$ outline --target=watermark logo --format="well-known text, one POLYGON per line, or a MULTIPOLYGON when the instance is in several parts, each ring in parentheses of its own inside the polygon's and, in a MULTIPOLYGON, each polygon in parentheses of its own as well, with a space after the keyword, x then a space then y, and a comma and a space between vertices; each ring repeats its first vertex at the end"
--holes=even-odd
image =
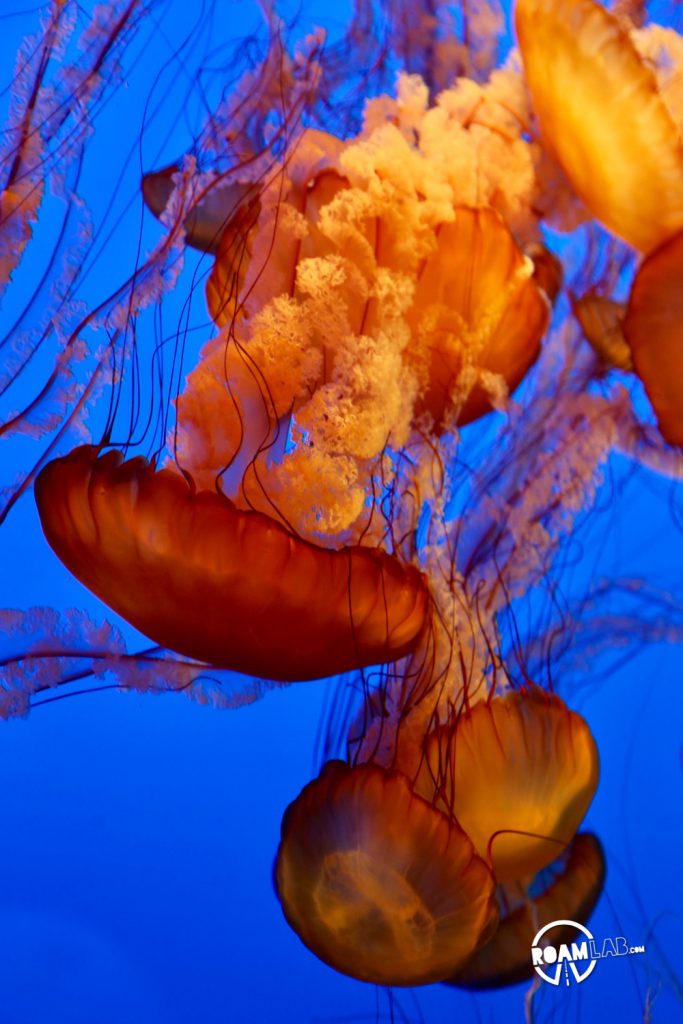
MULTIPOLYGON (((609 958, 644 953, 646 948, 642 945, 631 947, 623 936, 604 939, 601 944, 597 943, 592 933, 582 924, 569 920, 556 920, 542 927, 533 940, 531 951, 532 963, 537 974, 545 981, 555 986, 559 985, 563 978, 566 985, 583 982, 592 974, 599 960, 609 958), (555 929, 569 929, 580 932, 584 937, 572 942, 562 942, 558 945, 553 945, 553 933, 555 929)), ((555 938, 562 938, 555 932, 555 938)))

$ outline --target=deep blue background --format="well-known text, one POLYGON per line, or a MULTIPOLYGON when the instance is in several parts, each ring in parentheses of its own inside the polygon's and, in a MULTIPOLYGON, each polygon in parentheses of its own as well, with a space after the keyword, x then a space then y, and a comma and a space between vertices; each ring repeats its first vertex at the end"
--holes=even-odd
MULTIPOLYGON (((389 996, 338 975, 316 960, 287 928, 272 890, 271 873, 282 811, 317 768, 312 759, 327 686, 324 682, 290 686, 238 711, 214 711, 179 696, 151 697, 113 693, 78 697, 37 708, 28 718, 0 725, 0 1020, 1 1024, 261 1024, 265 1022, 370 1021, 389 1019, 389 996)), ((544 990, 538 1003, 539 1019, 636 1022, 644 1019, 647 984, 654 986, 653 1021, 683 1020, 679 982, 667 973, 683 969, 682 770, 683 673, 680 648, 661 646, 641 651, 615 675, 605 679, 600 663, 590 663, 572 703, 589 719, 601 751, 602 780, 587 823, 602 839, 608 858, 608 885, 590 925, 596 937, 619 934, 649 947, 645 957, 601 964, 579 989, 544 990)), ((139 60, 99 120, 82 186, 105 238, 104 213, 120 168, 126 169, 118 193, 126 218, 109 217, 116 230, 92 278, 93 294, 106 294, 130 267, 140 235, 139 169, 158 166, 185 149, 197 127, 196 110, 181 100, 192 88, 199 60, 193 51, 180 63, 173 57, 191 21, 191 11, 164 4, 157 24, 137 43, 139 60), (160 105, 155 121, 142 129, 143 103, 151 92, 160 105), (172 63, 156 85, 155 74, 167 59, 172 63)), ((671 582, 682 563, 683 540, 670 515, 670 489, 643 472, 622 494, 604 498, 606 509, 585 541, 585 572, 638 572, 671 582)), ((97 603, 59 564, 42 538, 32 498, 27 495, 0 530, 0 607, 52 606, 98 609, 97 603)), ((435 986, 396 994, 396 1021, 522 1021, 525 988, 475 996, 435 986)), ((235 39, 259 22, 252 6, 228 2, 215 5, 214 36, 202 38, 202 60, 226 34, 235 39)), ((34 14, 0 20, 0 56, 8 78, 17 42, 34 23, 34 14)), ((16 293, 24 289, 49 244, 49 210, 22 276, 17 274, 16 293)), ((0 448, 4 481, 21 455, 21 446, 0 448)), ((172 319, 190 288, 188 274, 170 305, 172 319)), ((315 4, 309 24, 329 21, 324 4, 315 4)), ((159 228, 148 218, 142 235, 146 246, 157 236, 159 228)), ((201 289, 196 289, 195 308, 203 319, 201 289)))

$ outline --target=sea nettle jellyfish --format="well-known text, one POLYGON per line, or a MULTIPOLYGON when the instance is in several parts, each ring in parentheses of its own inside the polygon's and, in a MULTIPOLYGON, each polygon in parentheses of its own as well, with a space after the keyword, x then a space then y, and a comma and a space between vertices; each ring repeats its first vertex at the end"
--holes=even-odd
POLYGON ((533 687, 480 701, 457 716, 456 721, 428 734, 424 765, 417 782, 417 791, 439 795, 448 811, 461 823, 499 882, 509 882, 537 872, 551 863, 572 839, 587 810, 598 782, 598 754, 584 719, 568 709, 559 698, 533 687))
POLYGON ((398 658, 409 652, 425 623, 427 604, 426 584, 418 571, 375 549, 356 547, 328 551, 294 537, 277 522, 257 512, 237 510, 227 497, 207 491, 197 493, 179 473, 166 469, 157 471, 143 458, 123 462, 120 453, 110 452, 100 458, 96 449, 83 446, 62 459, 49 463, 36 480, 36 498, 45 535, 62 562, 94 593, 161 646, 211 664, 278 680, 311 679, 398 658))
POLYGON ((328 762, 319 778, 308 785, 285 814, 275 873, 277 890, 289 923, 311 949, 332 966, 361 980, 386 985, 415 985, 441 980, 489 939, 495 929, 498 915, 492 876, 461 828, 412 792, 406 777, 371 766, 350 767, 342 762, 328 762))
MULTIPOLYGON (((683 397, 680 390, 679 299, 681 291, 681 230, 683 226, 683 48, 678 33, 655 25, 639 28, 591 0, 568 0, 558 3, 519 0, 516 6, 516 22, 525 73, 543 140, 594 217, 647 257, 634 280, 627 313, 618 319, 626 342, 610 349, 612 365, 635 371, 644 383, 664 438, 674 446, 683 444, 683 397)), ((604 337, 613 331, 596 331, 598 351, 604 337)))
MULTIPOLYGON (((39 445, 3 498, 3 517, 33 485, 45 538, 71 573, 150 642, 131 654, 115 627, 46 609, 4 618, 12 646, 2 663, 2 715, 22 713, 43 690, 91 676, 143 690, 176 689, 232 706, 260 696, 269 684, 349 674, 325 741, 324 767, 285 813, 274 878, 285 916, 307 947, 337 970, 367 982, 400 987, 442 981, 471 988, 509 985, 529 975, 525 952, 540 918, 586 921, 602 890, 606 867, 598 839, 581 829, 598 781, 598 749, 569 684, 595 676, 593 659, 644 638, 680 640, 680 607, 635 580, 563 575, 618 456, 675 478, 682 474, 679 351, 682 216, 679 36, 635 26, 587 0, 520 0, 515 14, 521 52, 498 64, 496 10, 481 3, 454 19, 446 5, 391 3, 376 22, 371 4, 359 3, 346 36, 329 48, 316 32, 290 54, 270 6, 265 45, 236 55, 243 76, 202 94, 201 110, 218 100, 185 157, 144 158, 136 211, 148 204, 144 257, 137 236, 130 267, 109 267, 108 294, 81 308, 72 292, 28 341, 14 330, 8 381, 13 387, 47 337, 56 337, 55 369, 3 421, 3 437, 30 436, 39 445), (660 428, 644 412, 633 370, 649 394, 660 428)), ((86 140, 111 49, 143 23, 134 2, 95 19, 84 41, 93 43, 91 71, 46 87, 56 45, 73 30, 71 3, 53 5, 46 30, 25 60, 3 162, 0 270, 7 284, 29 248, 47 173, 66 139, 86 140)), ((76 176, 62 189, 76 212, 80 149, 68 150, 76 176)))
MULTIPOLYGON (((469 958, 445 983, 468 989, 492 989, 519 983, 533 976, 533 967, 529 953, 540 922, 565 921, 584 923, 588 920, 602 892, 605 879, 605 860, 599 841, 589 833, 579 833, 566 851, 548 871, 541 873, 529 886, 499 886, 497 892, 500 908, 500 924, 492 939, 469 958)), ((568 924, 554 932, 554 939, 558 944, 571 942, 579 933, 568 924)))

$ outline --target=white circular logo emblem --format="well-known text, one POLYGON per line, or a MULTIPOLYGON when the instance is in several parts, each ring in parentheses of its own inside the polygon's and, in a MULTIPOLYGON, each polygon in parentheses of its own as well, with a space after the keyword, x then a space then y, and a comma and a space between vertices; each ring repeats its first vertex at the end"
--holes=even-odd
POLYGON ((558 987, 563 976, 567 985, 570 985, 570 972, 577 983, 584 981, 594 970, 597 960, 593 958, 591 944, 595 941, 592 933, 580 923, 569 920, 558 920, 550 923, 541 928, 533 940, 531 952, 533 965, 536 972, 543 980, 558 987), (562 944, 557 948, 548 940, 541 946, 542 938, 553 929, 561 927, 568 928, 581 932, 586 939, 562 944))

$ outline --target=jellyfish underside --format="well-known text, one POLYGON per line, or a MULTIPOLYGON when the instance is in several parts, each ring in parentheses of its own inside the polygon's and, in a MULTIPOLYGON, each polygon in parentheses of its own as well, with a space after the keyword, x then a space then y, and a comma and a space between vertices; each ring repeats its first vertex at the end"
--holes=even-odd
MULTIPOLYGON (((219 327, 233 324, 240 338, 246 342, 250 317, 270 299, 280 296, 301 299, 297 270, 304 260, 331 257, 348 261, 362 277, 372 274, 373 268, 403 273, 415 278, 415 293, 407 318, 411 338, 404 357, 416 368, 423 392, 414 412, 429 411, 438 432, 443 426, 449 406, 457 405, 455 421, 462 426, 492 410, 491 395, 478 383, 458 395, 457 388, 463 369, 470 366, 504 379, 512 391, 538 355, 540 340, 547 326, 549 302, 557 291, 559 267, 538 244, 534 262, 523 255, 501 216, 491 207, 454 206, 451 221, 435 226, 431 252, 413 268, 395 224, 382 217, 355 216, 353 231, 338 218, 348 217, 357 193, 333 162, 344 144, 319 132, 306 132, 295 155, 298 170, 278 204, 278 220, 273 224, 271 208, 256 210, 253 203, 245 203, 228 224, 222 236, 207 287, 207 300, 212 316, 219 327), (292 214, 307 225, 303 238, 289 227, 292 214), (239 300, 246 279, 252 283, 244 303, 239 300), (321 149, 331 166, 319 167, 321 149), (265 262, 261 251, 267 247, 268 257, 265 262), (255 259, 258 273, 249 267, 255 259)), ((342 298, 351 330, 371 335, 378 327, 378 301, 349 285, 342 298)))
MULTIPOLYGON (((605 863, 600 843, 591 833, 580 833, 572 841, 560 873, 539 895, 526 897, 521 904, 508 912, 502 912, 500 925, 492 939, 475 953, 446 983, 467 989, 492 989, 517 984, 533 976, 533 966, 529 952, 540 923, 563 920, 584 923, 590 915, 603 889, 605 877, 605 863)), ((578 930, 565 927, 553 933, 556 945, 572 942, 578 930)))
POLYGON ((170 469, 156 471, 141 457, 125 462, 117 451, 98 458, 97 450, 87 446, 47 465, 36 482, 36 498, 45 535, 58 556, 77 578, 127 620, 160 645, 195 659, 250 674, 283 681, 317 678, 401 657, 411 649, 424 625, 428 603, 424 579, 417 570, 379 550, 353 547, 337 551, 320 548, 298 539, 273 520, 258 513, 236 510, 229 500, 214 492, 193 493, 185 478, 170 469))
POLYGON ((379 501, 386 454, 401 451, 427 429, 431 437, 474 421, 505 403, 537 357, 562 272, 541 246, 535 246, 535 261, 524 254, 496 209, 455 206, 451 220, 423 234, 429 254, 417 261, 402 249, 395 224, 382 217, 351 216, 360 195, 332 165, 313 172, 320 147, 333 153, 343 144, 330 137, 309 142, 306 132, 286 171, 295 179, 276 203, 268 193, 238 209, 223 233, 207 287, 208 308, 222 333, 207 343, 176 401, 178 463, 203 487, 221 473, 225 492, 241 507, 257 508, 306 534, 313 530, 330 536, 363 529, 379 501), (414 279, 413 300, 401 316, 395 311, 408 300, 405 278, 414 279), (305 168, 310 144, 312 167, 305 168), (334 286, 322 287, 329 274, 334 286))
POLYGON ((408 986, 441 980, 491 936, 498 917, 492 876, 460 828, 410 790, 407 778, 370 765, 353 768, 341 762, 328 762, 317 780, 309 784, 285 813, 275 872, 278 894, 288 921, 306 945, 333 967, 360 980, 383 985, 408 986))

